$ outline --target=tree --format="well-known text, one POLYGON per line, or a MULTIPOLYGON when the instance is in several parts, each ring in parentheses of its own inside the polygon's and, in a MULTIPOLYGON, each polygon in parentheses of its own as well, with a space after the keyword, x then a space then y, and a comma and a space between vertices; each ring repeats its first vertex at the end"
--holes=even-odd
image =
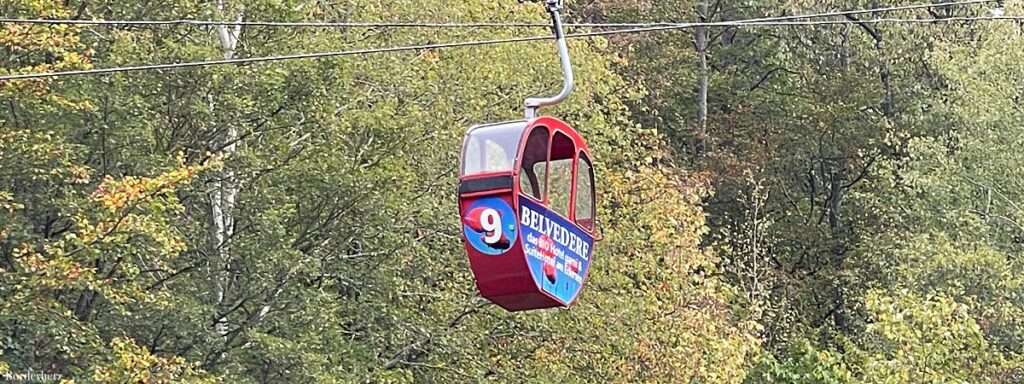
MULTIPOLYGON (((96 274, 114 277, 117 289, 91 289, 87 314, 62 319, 53 329, 72 335, 90 328, 90 347, 78 347, 83 366, 61 366, 60 348, 37 360, 4 352, 11 369, 45 367, 75 378, 114 381, 155 370, 151 380, 219 379, 234 382, 442 382, 472 380, 550 380, 582 373, 598 379, 671 381, 682 375, 713 382, 736 382, 757 347, 745 324, 734 320, 726 303, 730 292, 713 278, 713 256, 697 249, 704 221, 696 202, 703 188, 701 180, 673 172, 660 135, 628 120, 624 104, 640 92, 613 73, 607 41, 572 43, 580 87, 556 112, 582 129, 601 156, 595 164, 608 183, 601 186, 608 241, 600 245, 591 299, 574 311, 510 315, 478 301, 459 241, 453 191, 457 150, 464 129, 473 123, 519 117, 521 98, 555 88, 559 80, 557 58, 548 42, 458 50, 440 50, 317 61, 292 61, 266 66, 222 66, 180 71, 126 73, 61 81, 62 93, 78 96, 93 108, 57 111, 37 129, 51 133, 92 175, 75 193, 98 210, 127 193, 142 202, 85 217, 102 224, 123 213, 138 220, 112 247, 76 254, 99 263, 96 274), (592 323, 627 295, 644 298, 625 307, 617 332, 624 336, 608 340, 592 323), (645 367, 665 358, 672 363, 648 374, 645 367), (672 332, 682 325, 695 326, 682 337, 672 332), (659 212, 672 212, 679 217, 665 222, 659 212), (640 326, 657 334, 629 333, 640 326), (636 357, 621 355, 619 350, 636 350, 636 357), (594 359, 593 351, 603 351, 604 362, 594 359)), ((94 2, 69 4, 84 17, 131 19, 226 18, 242 13, 246 20, 493 20, 541 23, 547 19, 540 7, 478 1, 348 2, 343 8, 321 3, 268 1, 214 4, 175 1, 156 4, 94 2)), ((435 30, 280 29, 244 27, 237 31, 233 57, 246 57, 510 36, 516 32, 435 30)), ((104 29, 86 39, 96 66, 193 61, 224 56, 219 28, 176 27, 104 29)), ((61 292, 33 288, 27 295, 57 302, 53 308, 73 311, 77 303, 60 301, 61 292)), ((41 343, 47 336, 11 332, 19 343, 41 343)), ((38 105, 18 105, 35 117, 48 113, 38 105)), ((11 198, 12 204, 40 194, 37 188, 11 198)), ((29 315, 11 314, 11 324, 25 323, 29 315)), ((43 153, 63 158, 55 149, 43 153)))

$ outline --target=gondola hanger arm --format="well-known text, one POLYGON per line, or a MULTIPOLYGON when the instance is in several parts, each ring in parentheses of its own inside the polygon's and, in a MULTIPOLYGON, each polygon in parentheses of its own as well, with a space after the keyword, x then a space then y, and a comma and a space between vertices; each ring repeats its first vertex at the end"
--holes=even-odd
POLYGON ((563 87, 560 93, 551 97, 533 97, 525 99, 525 118, 530 119, 537 117, 540 108, 559 104, 566 99, 570 95, 574 88, 574 76, 561 17, 562 4, 562 0, 544 0, 545 4, 552 19, 553 29, 556 40, 556 45, 558 50, 563 76, 563 87))

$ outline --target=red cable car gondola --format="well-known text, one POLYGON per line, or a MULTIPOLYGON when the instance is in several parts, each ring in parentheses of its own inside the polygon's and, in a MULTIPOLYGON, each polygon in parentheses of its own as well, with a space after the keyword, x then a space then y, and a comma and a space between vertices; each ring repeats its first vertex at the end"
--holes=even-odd
POLYGON ((564 121, 551 117, 535 117, 539 107, 557 104, 566 98, 573 89, 573 76, 559 14, 559 0, 547 0, 548 9, 552 16, 565 82, 562 92, 553 98, 532 98, 526 100, 526 120, 476 126, 467 131, 462 151, 459 192, 459 204, 463 227, 464 243, 477 286, 484 297, 510 311, 569 306, 576 300, 584 284, 591 265, 595 238, 596 200, 593 168, 587 144, 581 135, 564 121))

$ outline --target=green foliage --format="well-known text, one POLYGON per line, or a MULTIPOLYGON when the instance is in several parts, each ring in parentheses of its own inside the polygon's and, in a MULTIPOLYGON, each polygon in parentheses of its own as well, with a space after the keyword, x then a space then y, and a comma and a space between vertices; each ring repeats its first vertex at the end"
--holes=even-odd
POLYGON ((151 382, 162 383, 216 383, 217 381, 202 375, 180 358, 163 358, 152 355, 146 348, 136 345, 130 340, 122 338, 116 338, 111 343, 112 355, 106 365, 96 366, 93 371, 92 381, 104 383, 115 383, 138 382, 147 383, 151 382))
POLYGON ((777 360, 774 355, 766 355, 764 359, 748 378, 748 382, 781 383, 809 383, 832 384, 855 382, 854 375, 841 355, 834 351, 826 350, 819 350, 810 342, 806 340, 794 340, 791 349, 786 351, 782 361, 777 360))
MULTIPOLYGON (((587 289, 573 309, 508 314, 477 297, 462 248, 454 192, 460 140, 470 124, 517 118, 525 96, 549 93, 560 85, 557 57, 548 42, 112 75, 0 83, 0 372, 54 372, 76 382, 403 383, 436 382, 896 383, 971 382, 1014 383, 1024 371, 1024 290, 1021 131, 1024 122, 1021 29, 1014 23, 859 24, 768 28, 710 28, 707 151, 691 151, 697 132, 696 84, 701 76, 692 31, 574 40, 570 43, 579 86, 568 102, 550 111, 582 130, 594 153, 602 233, 587 289)), ((3 16, 37 18, 394 21, 545 22, 542 7, 517 2, 348 0, 334 3, 298 0, 121 2, 14 0, 0 3, 3 16)), ((215 27, 176 26, 136 28, 35 27, 0 25, 0 74, 207 60, 226 56, 215 27)), ((517 30, 274 28, 242 27, 234 58, 521 36, 517 30)), ((570 16, 581 21, 723 20, 877 6, 866 1, 665 1, 572 2, 570 16)), ((907 18, 979 15, 989 8, 979 5, 887 14, 907 18)), ((1024 3, 1007 0, 1004 11, 1019 15, 1024 3)))
POLYGON ((1004 372, 1002 356, 989 346, 980 327, 971 314, 970 308, 945 297, 940 296, 930 299, 911 294, 897 292, 897 297, 887 297, 871 292, 866 299, 866 309, 872 316, 873 321, 866 330, 863 355, 854 357, 863 359, 864 383, 906 382, 932 383, 937 382, 965 382, 992 383, 1004 372))
MULTIPOLYGON (((683 377, 709 382, 737 382, 757 346, 749 327, 730 315, 729 288, 712 277, 716 259, 697 247, 705 230, 699 199, 706 189, 702 180, 663 168, 672 165, 661 136, 630 121, 625 105, 643 92, 615 74, 607 41, 572 43, 579 85, 570 102, 554 111, 583 129, 597 158, 606 241, 600 245, 591 289, 576 310, 510 315, 478 302, 458 236, 453 191, 457 151, 464 129, 474 123, 516 117, 523 97, 557 88, 557 58, 548 42, 251 66, 225 66, 175 72, 146 72, 74 79, 48 85, 80 105, 60 107, 7 98, 20 118, 5 121, 29 153, 3 151, 3 166, 31 165, 53 178, 0 196, 18 224, 4 222, 6 269, 4 276, 3 359, 12 370, 51 369, 82 381, 135 381, 168 382, 215 379, 232 382, 446 382, 472 380, 676 381, 683 377), (209 222, 232 216, 231 236, 220 245, 209 222), (237 187, 237 200, 217 217, 212 200, 237 187), (46 232, 28 222, 41 210, 63 230, 46 232), (64 189, 64 200, 45 199, 47 189, 64 189), (20 305, 31 298, 41 305, 20 305)), ((111 19, 234 18, 240 11, 246 20, 360 19, 371 20, 545 21, 541 7, 489 2, 393 2, 351 1, 331 6, 320 3, 263 1, 216 8, 205 2, 176 1, 146 6, 116 2, 69 4, 78 14, 111 19)), ((254 56, 512 36, 514 32, 264 29, 244 28, 236 56, 254 56)), ((112 29, 84 38, 95 66, 201 60, 223 55, 211 30, 176 28, 112 29)))

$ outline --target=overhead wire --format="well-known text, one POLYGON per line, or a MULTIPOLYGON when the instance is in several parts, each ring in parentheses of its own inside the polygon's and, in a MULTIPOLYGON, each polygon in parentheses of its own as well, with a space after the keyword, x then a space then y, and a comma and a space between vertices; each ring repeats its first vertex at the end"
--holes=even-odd
POLYGON ((768 17, 743 20, 742 23, 758 23, 764 21, 783 21, 813 18, 831 17, 846 16, 869 13, 880 13, 907 10, 929 9, 953 6, 963 6, 999 2, 1002 0, 965 0, 963 1, 954 1, 943 3, 927 3, 902 6, 881 7, 870 9, 840 11, 826 12, 814 14, 768 17))
MULTIPOLYGON (((250 64, 291 60, 325 58, 384 53, 478 46, 548 40, 554 39, 551 35, 445 43, 327 52, 282 55, 179 63, 157 64, 94 69, 22 74, 0 76, 0 81, 38 79, 84 75, 108 74, 148 70, 161 70, 233 64, 250 64)), ((841 24, 914 23, 936 23, 962 21, 1024 20, 1024 16, 988 16, 986 17, 956 17, 929 19, 886 18, 859 20, 777 21, 764 18, 723 22, 697 23, 684 23, 635 28, 565 34, 567 38, 583 38, 624 34, 674 30, 703 26, 760 27, 829 25, 841 24)), ((883 11, 876 9, 870 10, 846 11, 827 14, 803 15, 779 17, 788 20, 836 16, 883 11)), ((973 0, 965 3, 991 2, 996 0, 973 0)), ((932 7, 944 6, 952 3, 930 5, 932 7)), ((894 7, 880 8, 889 10, 894 7)))
POLYGON ((954 22, 981 21, 1024 21, 1024 16, 964 16, 962 17, 924 18, 881 18, 857 20, 835 20, 801 21, 755 22, 744 21, 728 22, 718 22, 668 25, 669 26, 631 29, 625 31, 637 31, 642 32, 669 29, 687 28, 700 26, 709 27, 741 27, 745 28, 756 27, 813 26, 853 24, 878 24, 895 23, 918 24, 938 24, 954 22))
MULTIPOLYGON (((534 28, 550 27, 550 24, 532 23, 498 22, 289 22, 267 21, 224 21, 187 19, 169 20, 84 20, 62 19, 34 19, 0 18, 0 24, 6 23, 15 24, 70 25, 123 26, 241 26, 264 27, 301 27, 324 28, 427 28, 431 29, 460 28, 534 28)), ((579 26, 596 27, 603 24, 575 24, 579 26)))
MULTIPOLYGON (((0 18, 0 24, 85 25, 114 26, 243 26, 341 28, 433 28, 437 29, 454 28, 550 28, 550 23, 481 22, 291 22, 269 21, 225 21, 188 19, 166 20, 100 20, 0 18)), ((971 5, 997 2, 1001 0, 963 0, 944 3, 933 3, 886 7, 858 10, 836 11, 802 15, 775 16, 733 21, 718 22, 728 26, 734 23, 751 23, 773 21, 782 21, 873 13, 892 12, 896 11, 971 5)), ((647 22, 645 23, 563 23, 565 27, 594 28, 621 27, 626 28, 693 25, 696 23, 678 22, 647 22)), ((711 26, 718 23, 703 23, 702 25, 711 26)))
POLYGON ((519 38, 499 39, 450 43, 428 44, 420 45, 364 49, 344 51, 296 54, 260 57, 203 61, 197 62, 176 63, 120 67, 84 70, 0 76, 0 81, 34 79, 95 74, 108 74, 134 71, 172 69, 232 64, 247 64, 291 60, 336 57, 370 54, 461 47, 489 45, 530 41, 549 40, 552 36, 533 36, 519 38))

